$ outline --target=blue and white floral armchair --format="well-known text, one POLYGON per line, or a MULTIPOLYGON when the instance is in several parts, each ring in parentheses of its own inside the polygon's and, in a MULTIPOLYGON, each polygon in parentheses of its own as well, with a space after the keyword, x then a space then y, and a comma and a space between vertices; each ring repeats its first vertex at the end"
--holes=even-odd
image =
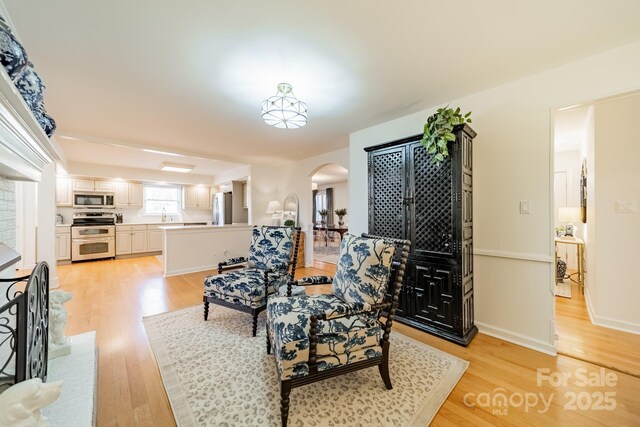
POLYGON ((388 367, 389 337, 397 305, 410 245, 409 241, 383 238, 363 234, 361 238, 347 233, 342 240, 336 274, 334 279, 319 277, 306 281, 297 281, 302 284, 332 283, 333 294, 323 295, 307 295, 291 297, 270 297, 267 307, 267 353, 274 353, 281 386, 281 407, 282 425, 287 426, 290 392, 292 388, 376 365, 387 389, 392 388, 388 367), (384 310, 387 315, 384 324, 379 318, 384 310))
POLYGON ((206 277, 204 283, 204 321, 208 319, 210 303, 224 306, 253 314, 253 336, 256 336, 258 314, 265 310, 268 296, 273 294, 279 289, 288 285, 295 275, 296 261, 299 244, 300 228, 265 226, 260 227, 256 226, 252 230, 252 238, 248 258, 234 258, 218 264, 218 274, 206 277), (223 267, 240 264, 247 262, 247 267, 222 274, 223 267))

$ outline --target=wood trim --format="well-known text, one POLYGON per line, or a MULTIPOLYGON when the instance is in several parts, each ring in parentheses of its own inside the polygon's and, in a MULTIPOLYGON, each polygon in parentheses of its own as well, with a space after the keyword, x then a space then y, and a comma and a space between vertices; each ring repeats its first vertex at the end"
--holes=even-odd
POLYGON ((502 258, 537 262, 553 264, 554 260, 552 256, 548 255, 530 253, 526 253, 509 251, 501 251, 486 249, 479 249, 475 248, 473 253, 474 255, 481 256, 502 258))

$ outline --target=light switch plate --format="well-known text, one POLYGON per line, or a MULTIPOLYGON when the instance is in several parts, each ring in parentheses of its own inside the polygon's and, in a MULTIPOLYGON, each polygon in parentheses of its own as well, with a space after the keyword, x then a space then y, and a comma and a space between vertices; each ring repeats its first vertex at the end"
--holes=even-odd
POLYGON ((530 214, 531 212, 531 202, 527 200, 522 200, 524 201, 520 201, 520 206, 519 204, 520 210, 520 214, 530 214))

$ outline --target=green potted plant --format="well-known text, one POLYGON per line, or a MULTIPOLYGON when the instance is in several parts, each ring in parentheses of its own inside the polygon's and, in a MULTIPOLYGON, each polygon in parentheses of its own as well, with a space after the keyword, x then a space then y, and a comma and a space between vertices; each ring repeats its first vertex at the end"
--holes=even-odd
POLYGON ((284 226, 290 227, 294 227, 295 225, 295 221, 291 219, 288 219, 284 221, 284 226))
POLYGON ((432 115, 427 120, 424 126, 423 137, 421 141, 428 153, 433 155, 432 162, 439 166, 449 154, 447 145, 451 141, 455 141, 455 136, 452 131, 455 125, 473 122, 470 117, 471 113, 470 111, 463 115, 462 114, 459 107, 454 110, 448 107, 440 108, 432 115))
POLYGON ((319 215, 320 213, 321 218, 321 222, 322 226, 325 226, 326 224, 326 219, 328 214, 328 210, 326 209, 321 209, 323 210, 318 210, 319 215))
POLYGON ((338 223, 339 227, 343 227, 344 225, 343 218, 346 214, 347 216, 347 209, 345 208, 339 208, 334 210, 335 213, 338 217, 338 223))

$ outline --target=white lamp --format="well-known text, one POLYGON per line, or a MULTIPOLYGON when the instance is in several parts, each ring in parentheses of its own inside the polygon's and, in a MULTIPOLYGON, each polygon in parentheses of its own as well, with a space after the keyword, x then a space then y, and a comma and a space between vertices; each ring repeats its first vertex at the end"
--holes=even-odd
POLYGON ((574 226, 572 222, 581 221, 581 207, 560 207, 559 210, 559 221, 566 223, 565 228, 565 236, 569 236, 574 237, 574 226))
POLYGON ((279 217, 278 213, 282 211, 282 205, 279 201, 275 200, 268 202, 268 206, 266 212, 272 214, 272 225, 277 226, 279 225, 279 217))

